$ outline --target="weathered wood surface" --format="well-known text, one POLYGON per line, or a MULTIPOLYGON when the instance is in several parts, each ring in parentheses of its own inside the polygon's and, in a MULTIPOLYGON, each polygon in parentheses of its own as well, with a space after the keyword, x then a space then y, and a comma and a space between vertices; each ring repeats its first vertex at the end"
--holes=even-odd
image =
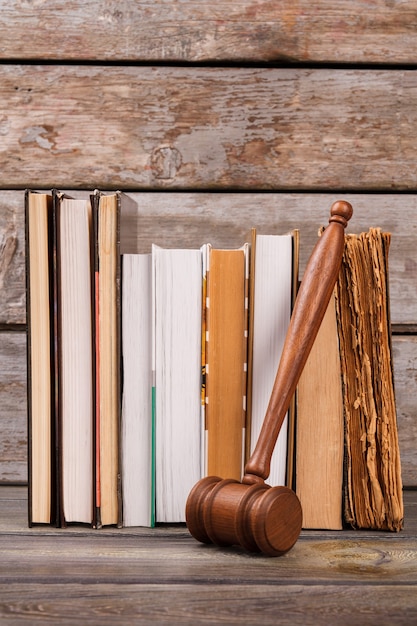
POLYGON ((24 333, 18 333, 2 332, 0 336, 0 482, 27 482, 27 422, 26 337, 24 333))
MULTIPOLYGON (((27 478, 27 436, 26 413, 26 354, 25 333, 1 332, 0 340, 0 482, 25 482, 27 478)), ((406 486, 417 486, 417 457, 415 452, 417 448, 417 336, 393 336, 393 349, 398 415, 398 425, 402 466, 403 481, 406 486)))
POLYGON ((0 56, 4 59, 128 60, 177 62, 222 61, 275 61, 375 63, 415 63, 417 48, 414 28, 417 18, 416 1, 362 0, 320 0, 313 3, 309 0, 286 0, 278 2, 251 0, 204 2, 197 0, 149 0, 145 2, 109 1, 56 0, 47 2, 23 2, 15 0, 3 4, 0 28, 0 56))
POLYGON ((17 324, 25 323, 26 318, 25 313, 25 250, 24 217, 24 196, 22 192, 16 192, 0 191, 0 324, 17 324))
POLYGON ((414 190, 417 135, 417 75, 414 71, 245 68, 212 68, 62 65, 12 65, 0 65, 1 134, 0 163, 3 189, 30 185, 88 188, 92 186, 132 189, 193 189, 358 190, 414 190))
POLYGON ((397 414, 398 422, 403 483, 407 485, 417 485, 417 401, 417 336, 398 336, 394 338, 393 345, 394 374, 397 408, 397 414))
MULTIPOLYGON (((412 194, 369 195, 337 193, 318 194, 258 193, 228 193, 142 192, 128 194, 136 201, 140 217, 132 229, 130 221, 122 221, 122 238, 123 250, 149 251, 151 242, 170 247, 187 247, 198 246, 207 241, 217 246, 239 246, 249 238, 251 226, 264 233, 283 233, 295 228, 300 228, 301 246, 301 274, 317 237, 318 227, 326 224, 330 206, 336 199, 345 199, 353 204, 354 216, 348 226, 348 232, 360 232, 376 225, 392 233, 390 260, 391 314, 393 324, 417 324, 417 218, 417 196, 412 194)), ((25 324, 24 209, 24 191, 0 191, 0 324, 25 324)), ((28 186, 34 185, 38 179, 28 180, 28 186)), ((70 192, 76 196, 88 194, 84 192, 70 192)))
MULTIPOLYGON (((73 583, 40 584, 28 582, 24 585, 11 583, 0 586, 0 615, 5 626, 44 624, 48 620, 61 626, 73 626, 74 622, 90 625, 117 624, 121 626, 160 624, 185 624, 252 625, 258 623, 264 626, 327 626, 331 624, 350 626, 355 618, 360 626, 380 626, 385 623, 394 626, 411 626, 417 620, 416 586, 412 584, 351 585, 347 584, 304 585, 295 583, 257 584, 236 582, 232 585, 210 581, 207 585, 192 584, 118 583, 85 585, 77 580, 73 583)), ((235 575, 239 581, 239 572, 235 570, 235 575)))
POLYGON ((191 538, 184 526, 164 526, 153 529, 105 529, 97 531, 75 527, 63 531, 47 527, 28 529, 26 522, 26 488, 2 487, 0 491, 0 622, 5 623, 47 623, 73 624, 75 618, 82 624, 110 623, 127 624, 172 623, 261 624, 351 624, 353 619, 360 625, 411 624, 417 620, 417 501, 415 492, 405 492, 406 527, 398 534, 364 531, 303 532, 293 549, 284 556, 276 559, 246 553, 238 549, 223 549, 200 544, 191 538))

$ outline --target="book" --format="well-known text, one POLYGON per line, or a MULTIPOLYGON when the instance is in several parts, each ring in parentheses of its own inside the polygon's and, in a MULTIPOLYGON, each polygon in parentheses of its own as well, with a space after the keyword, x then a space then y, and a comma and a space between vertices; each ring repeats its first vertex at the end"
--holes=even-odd
POLYGON ((335 293, 331 298, 323 320, 299 381, 297 389, 296 456, 296 492, 303 510, 303 528, 314 529, 340 530, 343 526, 342 504, 344 443, 344 431, 341 374, 336 314, 335 293))
POLYGON ((52 523, 61 527, 72 521, 91 523, 93 508, 92 495, 92 418, 93 404, 91 259, 92 225, 91 206, 89 200, 74 200, 55 190, 49 194, 40 194, 28 190, 26 194, 28 357, 29 505, 29 523, 52 523))
POLYGON ((54 196, 57 228, 57 260, 56 275, 58 290, 57 307, 58 315, 57 359, 59 452, 60 500, 60 526, 70 522, 93 523, 93 466, 92 462, 93 440, 93 393, 94 385, 92 321, 93 317, 92 266, 92 245, 93 231, 91 203, 89 199, 73 199, 57 192, 54 196))
MULTIPOLYGON (((138 254, 138 217, 135 211, 125 213, 129 223, 121 291, 120 232, 123 194, 95 192, 86 198, 73 199, 55 190, 49 194, 28 191, 25 196, 28 341, 29 522, 62 525, 73 523, 152 526, 157 522, 184 522, 185 502, 192 487, 205 474, 241 480, 245 460, 257 439, 279 362, 279 336, 284 337, 298 283, 298 234, 263 236, 253 231, 253 242, 236 249, 214 249, 209 243, 197 250, 164 249, 153 244, 151 254, 138 254), (269 245, 278 248, 273 257, 269 245)), ((305 528, 340 528, 347 523, 355 527, 400 530, 403 522, 402 485, 396 416, 389 313, 388 258, 390 235, 375 228, 364 234, 346 236, 345 252, 337 286, 297 389, 296 456, 296 487, 303 505, 305 528)), ((293 485, 294 431, 294 403, 289 411, 282 445, 278 443, 279 477, 271 470, 268 483, 293 485)))
MULTIPOLYGON (((253 228, 251 247, 251 289, 249 351, 249 381, 250 389, 248 407, 248 423, 250 427, 250 437, 249 456, 255 446, 262 426, 274 383, 287 330, 289 324, 298 281, 298 231, 282 235, 260 235, 253 228)), ((294 425, 294 402, 282 425, 272 457, 268 482, 271 486, 291 484, 292 478, 291 460, 293 451, 292 436, 294 425), (290 437, 291 444, 287 445, 290 437)))
POLYGON ((346 523, 354 527, 397 531, 402 528, 404 515, 403 504, 400 454, 399 450, 391 340, 389 297, 389 268, 388 259, 391 236, 377 228, 371 228, 368 232, 346 235, 344 254, 336 292, 338 331, 340 347, 345 433, 344 499, 344 515, 346 523))
POLYGON ((151 254, 122 254, 122 343, 123 381, 122 400, 121 439, 123 526, 139 526, 152 527, 155 522, 154 500, 155 496, 154 475, 154 435, 152 417, 152 338, 151 263, 151 254))
POLYGON ((119 453, 120 409, 120 275, 119 218, 123 193, 102 194, 98 192, 83 198, 71 198, 55 189, 48 193, 38 193, 28 190, 25 195, 27 280, 28 352, 29 523, 53 523, 61 527, 73 522, 93 524, 119 524, 121 508, 119 453))
POLYGON ((53 231, 53 211, 51 195, 27 190, 25 194, 26 272, 27 344, 28 426, 29 447, 28 452, 28 513, 29 525, 40 523, 57 523, 57 505, 53 497, 53 484, 56 469, 53 462, 54 438, 53 426, 54 422, 53 404, 54 394, 53 337, 51 319, 53 299, 53 267, 50 253, 53 231))
POLYGON ((390 234, 371 227, 367 233, 345 235, 345 247, 342 263, 334 293, 298 385, 297 396, 296 489, 303 508, 303 528, 341 529, 347 525, 354 527, 398 531, 403 525, 403 512, 401 469, 398 439, 390 327, 388 261, 390 234))
POLYGON ((152 326, 153 330, 152 363, 154 387, 155 461, 156 522, 184 522, 186 500, 191 489, 201 477, 201 333, 202 303, 202 259, 201 250, 166 249, 152 245, 152 326))
POLYGON ((95 325, 95 479, 95 525, 121 525, 122 519, 120 457, 120 419, 121 415, 120 348, 121 335, 120 316, 120 230, 121 192, 105 194, 97 190, 92 196, 95 237, 95 325))
POLYGON ((238 249, 217 249, 207 244, 206 272, 207 276, 205 322, 206 326, 205 367, 205 388, 206 474, 240 480, 243 472, 245 445, 245 441, 248 322, 248 290, 249 246, 246 244, 238 249))

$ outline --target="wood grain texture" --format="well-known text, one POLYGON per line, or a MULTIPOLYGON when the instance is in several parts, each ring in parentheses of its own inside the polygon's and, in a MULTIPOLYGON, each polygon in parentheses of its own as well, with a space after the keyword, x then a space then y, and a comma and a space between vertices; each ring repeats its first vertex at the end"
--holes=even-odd
POLYGON ((351 626, 353 615, 362 626, 377 626, 385 622, 393 626, 411 626, 417 618, 414 584, 352 585, 347 584, 335 585, 267 584, 257 583, 225 585, 211 582, 207 585, 179 584, 172 585, 139 583, 99 583, 86 585, 76 581, 71 583, 35 584, 29 582, 24 585, 11 583, 0 585, 0 617, 5 623, 24 624, 44 624, 46 619, 64 626, 73 626, 75 618, 85 626, 116 623, 121 626, 157 624, 183 624, 249 625, 260 622, 264 626, 276 626, 278 617, 280 626, 324 626, 334 622, 341 626, 351 626))
POLYGON ((417 133, 417 75, 414 71, 302 69, 150 67, 62 65, 2 65, 0 69, 0 97, 2 102, 0 163, 3 189, 32 185, 87 188, 92 186, 131 189, 176 189, 355 190, 415 190, 415 165, 417 133))
POLYGON ((399 441, 402 464, 402 476, 404 484, 417 484, 417 405, 412 406, 417 393, 417 337, 398 336, 393 339, 394 378, 397 406, 397 416, 399 427, 399 441))
POLYGON ((237 61, 263 62, 275 61, 375 63, 414 63, 417 51, 414 27, 417 17, 416 1, 362 0, 320 0, 314 3, 304 0, 278 2, 249 0, 202 2, 195 0, 152 0, 137 2, 107 0, 103 3, 96 0, 86 3, 81 0, 41 2, 24 2, 13 0, 3 6, 0 30, 0 56, 5 59, 126 60, 178 62, 237 61))
POLYGON ((0 482, 25 482, 27 478, 27 441, 26 362, 26 337, 24 333, 12 333, 2 332, 0 336, 0 482))
MULTIPOLYGON (((26 380, 26 342, 24 333, 16 333, 0 332, 0 339, 0 464, 0 482, 25 482, 27 478, 26 380)), ((393 336, 393 347, 400 447, 403 481, 406 486, 417 486, 417 461, 415 453, 417 442, 417 363, 417 338, 413 336, 393 336)))
POLYGON ((24 223, 24 199, 22 193, 0 191, 0 319, 0 323, 17 324, 25 323, 25 246, 24 223))
MULTIPOLYGON (((344 198, 354 206, 354 216, 347 228, 347 232, 361 232, 377 226, 392 233, 390 252, 390 286, 392 323, 397 324, 417 324, 417 293, 415 287, 417 275, 417 195, 373 194, 249 193, 235 193, 143 192, 128 194, 136 201, 139 218, 122 220, 122 251, 150 251, 151 242, 168 247, 196 247, 208 241, 217 247, 238 246, 250 239, 250 229, 255 226, 261 234, 281 234, 299 227, 301 241, 300 260, 302 276, 307 259, 316 240, 319 227, 326 224, 328 211, 333 201, 344 198)), ((24 191, 0 190, 0 324, 25 323, 24 212, 24 191), (3 251, 8 245, 11 249, 7 256, 3 251), (7 243, 11 238, 13 245, 7 243)), ((67 191, 76 197, 85 196, 89 192, 67 191)))
POLYGON ((110 623, 127 624, 171 623, 180 624, 212 623, 221 624, 276 624, 278 614, 280 624, 351 624, 353 617, 362 625, 381 624, 406 625, 414 623, 417 617, 416 518, 417 507, 416 492, 406 492, 406 528, 399 534, 364 531, 303 532, 292 550, 278 559, 248 554, 238 549, 222 549, 201 545, 192 538, 183 525, 158 527, 154 529, 104 529, 100 531, 70 527, 64 531, 48 527, 28 529, 26 521, 26 488, 1 487, 0 492, 0 547, 2 558, 0 569, 0 620, 5 623, 34 624, 47 622, 73 625, 75 616, 84 624, 110 623))

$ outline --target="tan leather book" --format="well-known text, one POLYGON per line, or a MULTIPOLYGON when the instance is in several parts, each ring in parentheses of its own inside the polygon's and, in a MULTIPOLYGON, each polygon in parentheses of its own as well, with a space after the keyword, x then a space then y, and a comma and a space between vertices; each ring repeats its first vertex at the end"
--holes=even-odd
POLYGON ((238 249, 217 249, 207 246, 206 346, 206 406, 207 474, 240 480, 243 471, 245 438, 248 314, 248 245, 238 249))
POLYGON ((121 366, 120 357, 121 332, 120 319, 120 271, 120 222, 122 193, 118 192, 107 194, 96 191, 92 197, 95 229, 95 320, 94 324, 95 338, 95 502, 95 525, 122 525, 120 454, 121 382, 120 377, 121 366))
POLYGON ((27 349, 28 396, 27 407, 29 448, 28 449, 28 519, 29 525, 40 523, 57 523, 56 501, 54 499, 55 464, 53 455, 54 443, 54 365, 52 304, 53 306, 53 267, 52 262, 53 216, 52 195, 27 190, 25 194, 26 264, 27 349))
POLYGON ((298 384, 297 395, 296 450, 296 492, 301 502, 303 513, 303 529, 326 529, 341 530, 343 525, 342 516, 343 452, 344 429, 340 363, 336 316, 335 299, 334 294, 330 301, 324 318, 298 384))

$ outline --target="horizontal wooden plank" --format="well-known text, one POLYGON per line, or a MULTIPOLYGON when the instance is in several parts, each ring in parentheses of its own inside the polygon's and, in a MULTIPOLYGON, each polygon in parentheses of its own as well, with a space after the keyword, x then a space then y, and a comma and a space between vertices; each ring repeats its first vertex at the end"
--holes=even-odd
POLYGON ((351 626, 353 614, 362 626, 375 626, 386 623, 395 626, 409 626, 417 621, 415 585, 411 584, 399 586, 394 584, 352 586, 346 585, 298 585, 244 584, 237 582, 232 585, 225 585, 213 582, 208 585, 178 584, 174 585, 125 583, 114 582, 110 584, 96 583, 85 585, 76 580, 72 583, 33 584, 29 581, 24 584, 8 583, 0 586, 0 621, 18 624, 32 624, 58 623, 62 626, 73 626, 75 606, 77 620, 85 626, 118 622, 119 626, 156 624, 190 624, 227 624, 275 626, 278 618, 280 626, 303 626, 310 624, 321 626, 335 622, 340 626, 351 626))
MULTIPOLYGON (((122 220, 122 238, 123 250, 149 251, 152 242, 169 247, 194 247, 208 241, 217 246, 239 246, 248 239, 252 226, 264 233, 283 233, 295 228, 300 228, 301 248, 301 275, 307 259, 316 240, 318 228, 327 223, 330 205, 340 197, 334 194, 236 193, 142 192, 129 194, 137 203, 139 217, 133 225, 128 219, 122 220)), ((417 261, 417 195, 379 195, 341 194, 354 206, 354 216, 348 226, 348 232, 361 232, 375 225, 392 233, 390 256, 390 283, 392 320, 394 324, 417 324, 417 292, 415 288, 417 261)), ((25 323, 24 217, 24 193, 20 191, 0 191, 0 324, 25 323)), ((87 192, 70 192, 76 196, 86 196, 87 192)))
POLYGON ((184 528, 183 537, 166 533, 162 539, 156 532, 147 536, 106 535, 92 531, 82 536, 61 531, 52 535, 37 533, 31 535, 0 536, 0 544, 2 555, 2 570, 0 584, 28 582, 45 584, 53 576, 54 584, 69 584, 76 579, 79 584, 88 585, 97 580, 97 563, 100 562, 100 583, 112 584, 117 580, 119 584, 183 584, 206 585, 215 579, 218 584, 233 584, 239 571, 239 584, 283 584, 287 583, 298 584, 308 583, 314 570, 316 584, 354 584, 360 571, 362 584, 382 583, 387 579, 392 583, 417 585, 415 561, 417 557, 415 539, 398 535, 381 538, 376 532, 373 538, 345 538, 343 530, 336 539, 301 537, 286 557, 272 560, 264 556, 252 555, 252 561, 247 563, 249 556, 238 548, 220 550, 213 545, 205 546, 198 544, 184 528), (54 573, 48 567, 38 568, 42 558, 47 562, 55 559, 54 573), (57 544, 60 556, 57 563, 57 544))
POLYGON ((372 63, 415 63, 417 49, 414 27, 417 17, 416 1, 391 2, 387 0, 375 0, 371 3, 364 0, 320 0, 313 3, 309 0, 272 2, 251 0, 201 2, 197 0, 163 0, 104 2, 97 0, 86 3, 81 0, 37 2, 35 12, 33 3, 14 0, 3 6, 0 30, 0 54, 2 59, 65 59, 193 62, 206 61, 276 61, 372 63))
MULTIPOLYGON (((2 332, 0 338, 0 482, 25 482, 27 478, 27 438, 26 415, 26 351, 25 334, 2 332)), ((393 339, 393 353, 395 373, 398 416, 398 425, 402 466, 403 481, 406 486, 417 486, 417 461, 415 453, 417 442, 417 336, 395 337, 393 339)))
POLYGON ((352 190, 414 190, 417 135, 417 75, 414 71, 305 69, 69 66, 3 65, 0 69, 0 96, 2 103, 0 161, 3 188, 35 186, 86 188, 93 186, 130 189, 179 189, 352 190))

